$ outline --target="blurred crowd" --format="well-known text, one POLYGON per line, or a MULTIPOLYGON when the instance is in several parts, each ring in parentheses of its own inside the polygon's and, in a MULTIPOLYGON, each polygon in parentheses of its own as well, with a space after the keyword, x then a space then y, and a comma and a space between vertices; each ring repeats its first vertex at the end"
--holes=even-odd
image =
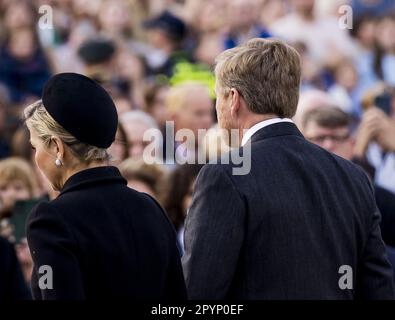
POLYGON ((119 116, 119 125, 116 140, 110 148, 110 164, 118 166, 132 188, 151 194, 162 204, 178 232, 181 252, 183 247, 183 225, 192 197, 194 181, 201 167, 189 160, 194 151, 174 140, 166 128, 166 121, 172 121, 175 131, 185 128, 191 130, 196 140, 190 148, 195 149, 199 143, 211 148, 219 138, 216 123, 213 66, 219 53, 255 37, 283 39, 296 48, 301 56, 303 78, 299 106, 294 120, 306 138, 322 147, 363 167, 374 185, 378 206, 383 216, 382 233, 390 254, 395 246, 395 1, 388 0, 110 0, 0 0, 0 234, 15 245, 16 254, 26 283, 30 280, 32 262, 24 234, 23 218, 37 202, 52 199, 58 196, 35 166, 28 132, 20 119, 23 108, 39 99, 44 84, 51 75, 61 72, 77 72, 87 75, 102 84, 114 99, 119 116), (149 142, 143 137, 147 129, 156 129, 164 138, 160 140, 163 164, 147 163, 142 156, 149 142), (169 147, 185 158, 185 164, 176 163, 169 153, 169 147), (352 9, 348 27, 341 23, 348 11, 338 9, 345 5, 352 9), (206 135, 198 135, 198 129, 207 129, 206 135))

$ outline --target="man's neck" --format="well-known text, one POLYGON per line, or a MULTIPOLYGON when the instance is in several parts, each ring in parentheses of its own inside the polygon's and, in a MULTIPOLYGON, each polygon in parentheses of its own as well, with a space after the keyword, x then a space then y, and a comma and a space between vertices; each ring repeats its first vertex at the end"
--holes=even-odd
POLYGON ((280 117, 274 114, 267 114, 263 115, 257 114, 253 114, 244 121, 241 124, 239 128, 239 141, 242 141, 242 139, 246 131, 258 123, 262 122, 263 121, 272 119, 280 117))

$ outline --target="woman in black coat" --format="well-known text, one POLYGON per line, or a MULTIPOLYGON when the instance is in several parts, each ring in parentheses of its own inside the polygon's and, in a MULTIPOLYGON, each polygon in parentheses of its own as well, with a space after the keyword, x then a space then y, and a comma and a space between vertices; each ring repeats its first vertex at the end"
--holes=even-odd
POLYGON ((34 263, 32 286, 34 299, 102 299, 109 298, 179 300, 186 299, 185 287, 174 230, 166 215, 157 202, 147 195, 130 189, 116 167, 106 166, 107 149, 114 140, 118 120, 114 104, 105 90, 89 78, 78 74, 67 73, 54 76, 45 86, 42 100, 25 109, 26 123, 31 135, 31 144, 36 151, 35 158, 37 164, 60 195, 50 203, 42 203, 35 208, 28 219, 27 236, 34 263))

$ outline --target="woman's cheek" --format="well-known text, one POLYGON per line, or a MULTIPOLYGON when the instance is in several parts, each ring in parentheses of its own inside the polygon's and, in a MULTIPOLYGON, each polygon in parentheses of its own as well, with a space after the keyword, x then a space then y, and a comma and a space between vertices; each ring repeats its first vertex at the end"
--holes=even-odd
POLYGON ((38 166, 41 170, 40 163, 39 164, 40 160, 39 157, 40 159, 39 152, 37 151, 35 151, 35 156, 34 156, 37 167, 38 166))
POLYGON ((46 158, 45 154, 39 150, 37 150, 36 153, 35 157, 36 163, 40 170, 45 174, 47 170, 46 169, 47 162, 45 158, 46 158))

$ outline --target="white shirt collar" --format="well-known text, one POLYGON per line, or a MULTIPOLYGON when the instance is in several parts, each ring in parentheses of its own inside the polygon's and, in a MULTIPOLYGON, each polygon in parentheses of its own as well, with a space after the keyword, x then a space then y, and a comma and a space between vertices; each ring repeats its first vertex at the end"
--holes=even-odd
POLYGON ((241 144, 243 147, 253 135, 254 134, 261 129, 270 125, 283 122, 288 122, 293 123, 292 119, 286 118, 273 118, 271 119, 265 120, 258 123, 254 125, 250 128, 247 131, 243 136, 241 144))

